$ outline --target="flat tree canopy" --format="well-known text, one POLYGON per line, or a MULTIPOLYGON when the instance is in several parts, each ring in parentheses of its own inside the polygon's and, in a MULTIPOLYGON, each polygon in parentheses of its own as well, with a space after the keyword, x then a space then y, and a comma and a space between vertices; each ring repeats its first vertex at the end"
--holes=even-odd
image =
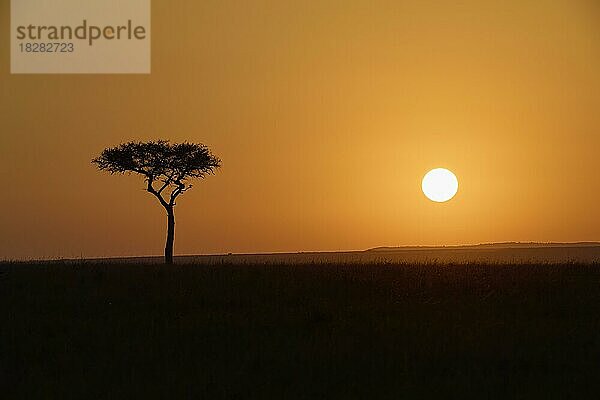
POLYGON ((201 144, 187 143, 172 144, 165 140, 144 142, 128 142, 112 148, 105 149, 99 157, 95 158, 92 162, 97 165, 99 169, 113 174, 118 173, 137 173, 144 176, 147 183, 147 190, 159 198, 162 205, 173 205, 176 197, 193 186, 186 182, 191 178, 203 178, 208 174, 214 174, 215 170, 220 167, 221 161, 218 157, 214 156, 206 146, 201 144), (163 197, 163 191, 171 189, 168 197, 163 197))

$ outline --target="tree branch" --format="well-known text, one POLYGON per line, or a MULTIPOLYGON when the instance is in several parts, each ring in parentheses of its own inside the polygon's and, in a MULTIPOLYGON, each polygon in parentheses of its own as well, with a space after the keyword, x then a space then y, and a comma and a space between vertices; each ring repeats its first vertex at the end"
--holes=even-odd
POLYGON ((168 187, 171 182, 171 178, 170 178, 166 180, 163 185, 157 192, 157 193, 161 194, 163 190, 167 187, 168 187))
POLYGON ((147 178, 148 185, 147 183, 147 191, 155 195, 161 204, 161 205, 167 209, 171 207, 172 205, 166 202, 160 193, 160 192, 156 191, 153 186, 153 178, 149 176, 147 178))
POLYGON ((184 183, 179 179, 178 179, 174 182, 177 186, 177 188, 173 190, 173 191, 170 196, 169 205, 174 207, 175 203, 175 199, 181 194, 187 190, 187 189, 184 183))

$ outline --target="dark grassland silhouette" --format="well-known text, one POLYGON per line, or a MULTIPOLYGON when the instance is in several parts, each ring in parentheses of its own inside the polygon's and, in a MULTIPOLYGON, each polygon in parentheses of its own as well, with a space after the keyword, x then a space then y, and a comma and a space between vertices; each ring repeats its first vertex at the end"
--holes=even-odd
POLYGON ((135 173, 143 176, 147 186, 146 190, 156 197, 167 213, 167 234, 164 255, 166 264, 172 264, 175 222, 174 210, 176 199, 192 187, 188 180, 195 178, 203 178, 208 174, 212 174, 221 166, 221 160, 212 154, 208 148, 202 144, 187 143, 172 144, 165 140, 144 142, 128 142, 112 148, 105 149, 100 156, 91 161, 100 169, 114 174, 135 173))
POLYGON ((0 391, 2 399, 116 399, 120 398, 207 399, 599 399, 600 389, 600 264, 388 264, 250 265, 163 265, 74 262, 24 264, 0 264, 0 391))

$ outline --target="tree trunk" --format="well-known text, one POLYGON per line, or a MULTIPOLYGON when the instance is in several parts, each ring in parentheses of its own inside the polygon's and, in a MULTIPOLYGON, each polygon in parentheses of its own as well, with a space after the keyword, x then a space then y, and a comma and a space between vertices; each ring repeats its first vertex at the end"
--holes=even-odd
POLYGON ((167 213, 168 221, 166 242, 165 249, 165 264, 173 264, 173 250, 174 236, 175 224, 174 211, 172 207, 167 208, 167 213))

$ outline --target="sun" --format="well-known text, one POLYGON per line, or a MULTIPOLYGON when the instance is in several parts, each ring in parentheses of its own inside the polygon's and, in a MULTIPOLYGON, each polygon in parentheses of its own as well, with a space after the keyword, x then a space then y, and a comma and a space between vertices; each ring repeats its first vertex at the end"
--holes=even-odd
POLYGON ((423 177, 422 184, 422 190, 427 198, 435 202, 445 202, 453 198, 457 192, 458 188, 458 180, 454 173, 444 168, 437 168, 430 171, 423 177))

